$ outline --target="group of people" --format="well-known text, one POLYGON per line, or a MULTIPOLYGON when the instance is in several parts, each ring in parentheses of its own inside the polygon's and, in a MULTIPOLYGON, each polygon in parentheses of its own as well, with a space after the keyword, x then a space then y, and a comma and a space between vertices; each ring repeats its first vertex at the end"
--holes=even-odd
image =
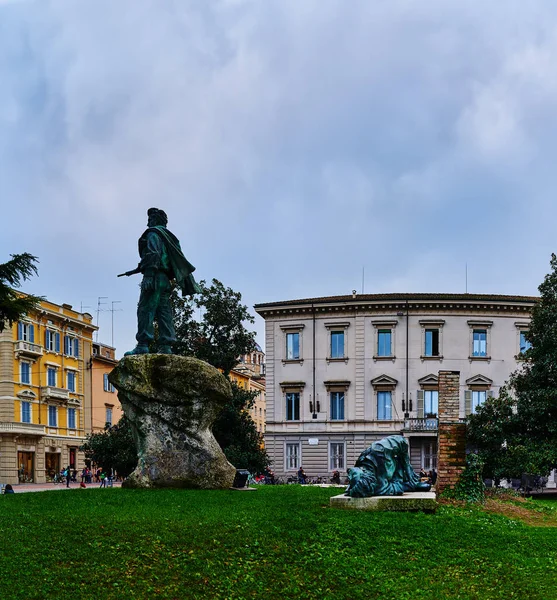
POLYGON ((426 482, 433 486, 436 482, 437 478, 437 473, 435 468, 431 469, 432 470, 427 471, 422 467, 420 470, 419 475, 420 479, 422 482, 426 482))

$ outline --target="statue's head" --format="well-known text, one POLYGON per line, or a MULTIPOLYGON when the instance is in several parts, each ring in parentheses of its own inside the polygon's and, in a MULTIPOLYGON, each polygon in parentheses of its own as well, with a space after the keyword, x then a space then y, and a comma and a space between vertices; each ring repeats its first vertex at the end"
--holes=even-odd
POLYGON ((347 475, 349 482, 346 494, 352 497, 370 497, 374 495, 377 483, 377 479, 375 473, 370 469, 363 469, 359 467, 348 468, 347 475))
POLYGON ((148 211, 148 227, 161 226, 166 226, 168 219, 166 213, 162 209, 154 208, 150 208, 148 211))

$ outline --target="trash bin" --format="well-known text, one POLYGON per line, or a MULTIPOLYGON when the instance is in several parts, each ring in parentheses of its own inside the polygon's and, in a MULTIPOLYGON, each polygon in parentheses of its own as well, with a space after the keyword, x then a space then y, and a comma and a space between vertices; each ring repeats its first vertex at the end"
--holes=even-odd
POLYGON ((246 487, 246 485, 249 475, 249 471, 244 469, 237 469, 235 477, 232 486, 234 488, 242 488, 246 487))

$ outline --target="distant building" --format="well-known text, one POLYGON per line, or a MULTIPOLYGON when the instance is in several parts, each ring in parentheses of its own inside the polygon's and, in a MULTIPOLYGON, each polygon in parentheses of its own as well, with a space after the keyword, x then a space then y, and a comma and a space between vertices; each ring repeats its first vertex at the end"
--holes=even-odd
POLYGON ((530 313, 537 299, 533 297, 469 294, 392 294, 354 295, 258 304, 254 309, 265 319, 267 403, 265 447, 273 462, 273 470, 282 476, 295 472, 301 465, 310 476, 326 476, 335 470, 345 472, 370 443, 387 435, 402 434, 409 438, 411 462, 416 469, 437 467, 437 426, 438 370, 460 371, 460 419, 464 418, 489 396, 496 394, 519 363, 521 353, 529 346, 524 336, 530 324, 530 313))
POLYGON ((58 472, 69 465, 77 469, 83 467, 83 455, 79 450, 91 425, 91 372, 87 367, 91 358, 93 332, 98 328, 93 325, 91 314, 75 312, 67 303, 61 306, 43 300, 37 309, 17 323, 0 333, 0 479, 1 483, 40 482, 48 481, 58 472))
POLYGON ((260 346, 256 343, 256 348, 252 353, 242 356, 237 366, 230 372, 230 379, 246 389, 258 392, 254 402, 254 406, 248 411, 255 424, 257 431, 263 435, 265 433, 266 403, 265 378, 264 379, 265 367, 265 355, 260 346))
POLYGON ((115 348, 98 342, 93 342, 93 349, 91 362, 92 370, 92 412, 91 410, 92 418, 91 431, 95 433, 103 430, 107 424, 111 426, 117 424, 122 415, 122 409, 115 389, 108 380, 108 375, 116 365, 118 361, 115 356, 115 348))
POLYGON ((249 354, 241 355, 239 365, 237 365, 237 369, 244 370, 249 370, 253 375, 265 377, 265 355, 259 344, 256 343, 254 351, 249 354))

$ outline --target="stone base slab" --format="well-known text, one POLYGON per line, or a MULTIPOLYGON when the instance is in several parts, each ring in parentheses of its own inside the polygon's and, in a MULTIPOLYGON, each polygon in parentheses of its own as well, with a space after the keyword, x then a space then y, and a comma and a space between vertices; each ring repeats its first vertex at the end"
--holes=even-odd
POLYGON ((414 492, 410 493, 405 493, 400 496, 377 496, 365 498, 355 498, 341 494, 330 498, 330 506, 334 508, 368 511, 412 511, 435 512, 437 507, 436 496, 435 492, 414 492))

